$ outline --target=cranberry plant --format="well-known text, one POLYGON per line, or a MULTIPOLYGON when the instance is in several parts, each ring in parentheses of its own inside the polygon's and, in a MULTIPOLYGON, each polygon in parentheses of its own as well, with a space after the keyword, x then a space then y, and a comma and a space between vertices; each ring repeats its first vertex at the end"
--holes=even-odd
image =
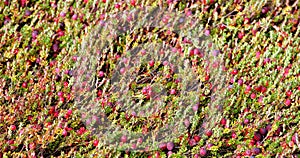
POLYGON ((245 1, 241 0, 189 0, 185 1, 169 0, 127 0, 121 1, 95 0, 62 1, 4 0, 0 2, 0 135, 0 157, 182 157, 299 157, 300 152, 299 97, 300 90, 299 45, 299 11, 300 3, 296 0, 245 1), (150 24, 150 20, 141 21, 150 11, 146 8, 157 8, 164 11, 154 16, 160 24, 150 24), (168 130, 164 133, 162 129, 170 122, 175 118, 173 130, 180 129, 178 133, 168 130), (106 27, 106 36, 98 37, 99 31, 106 27), (119 129, 102 130, 113 125, 119 129), (110 21, 120 25, 105 25, 110 21), (191 26, 181 26, 180 21, 191 26), (125 128, 130 135, 122 133, 125 128), (153 137, 142 137, 148 134, 153 137), (139 10, 139 14, 132 11, 139 10))

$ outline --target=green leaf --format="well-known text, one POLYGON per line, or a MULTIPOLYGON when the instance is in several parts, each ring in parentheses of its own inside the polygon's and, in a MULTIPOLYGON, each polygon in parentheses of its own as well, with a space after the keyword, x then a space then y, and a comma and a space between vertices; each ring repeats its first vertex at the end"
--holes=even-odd
POLYGON ((220 147, 216 146, 211 146, 213 147, 209 148, 209 150, 214 151, 218 151, 218 148, 220 147))

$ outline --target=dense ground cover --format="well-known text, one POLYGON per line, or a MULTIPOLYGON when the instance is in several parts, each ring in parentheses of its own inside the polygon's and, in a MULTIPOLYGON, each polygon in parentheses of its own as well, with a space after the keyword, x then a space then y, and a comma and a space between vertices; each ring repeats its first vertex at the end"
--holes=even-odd
MULTIPOLYGON (((0 50, 1 54, 0 59, 1 74, 0 83, 0 157, 113 157, 167 157, 168 155, 176 157, 237 157, 252 156, 259 157, 300 156, 299 124, 300 114, 300 87, 299 28, 300 16, 299 12, 300 2, 296 1, 244 1, 240 0, 220 1, 177 1, 173 0, 161 1, 143 1, 135 0, 115 2, 107 0, 91 1, 93 0, 65 1, 4 0, 0 2, 0 33, 1 41, 0 50), (87 127, 76 104, 76 89, 74 89, 74 69, 82 43, 94 27, 100 25, 108 15, 136 8, 141 8, 145 6, 159 6, 173 9, 187 16, 196 16, 205 27, 204 34, 210 37, 223 56, 225 76, 229 78, 226 82, 226 91, 220 91, 225 96, 218 115, 213 122, 213 126, 204 128, 200 123, 210 111, 208 107, 211 100, 210 95, 213 90, 210 85, 214 80, 214 76, 204 73, 203 60, 203 54, 193 47, 188 47, 182 50, 188 59, 192 60, 200 79, 208 90, 199 95, 202 99, 193 109, 198 119, 184 123, 189 129, 179 137, 157 145, 158 149, 153 151, 117 150, 103 144, 101 140, 87 127), (199 128, 204 129, 200 133, 199 128)), ((96 93, 100 102, 99 107, 103 107, 112 120, 118 120, 125 128, 128 124, 135 130, 141 130, 147 134, 157 122, 163 124, 162 112, 157 116, 149 117, 144 126, 133 126, 132 122, 144 120, 135 120, 135 114, 117 111, 111 104, 114 100, 105 100, 101 86, 96 93)), ((118 46, 122 46, 122 41, 104 61, 111 64, 109 68, 101 67, 95 72, 99 80, 110 76, 115 60, 123 55, 118 46)), ((172 101, 178 97, 176 89, 179 80, 167 80, 174 77, 167 74, 162 77, 162 82, 171 83, 166 85, 172 101)), ((139 99, 146 100, 151 97, 147 88, 139 87, 143 95, 139 99)), ((147 71, 153 67, 161 65, 149 60, 147 71)), ((126 137, 121 137, 120 142, 126 142, 126 137)), ((118 37, 119 42, 127 38, 118 37)), ((131 150, 136 148, 129 142, 131 150)), ((172 106, 165 111, 172 111, 172 106)), ((159 40, 169 40, 167 37, 159 40)))

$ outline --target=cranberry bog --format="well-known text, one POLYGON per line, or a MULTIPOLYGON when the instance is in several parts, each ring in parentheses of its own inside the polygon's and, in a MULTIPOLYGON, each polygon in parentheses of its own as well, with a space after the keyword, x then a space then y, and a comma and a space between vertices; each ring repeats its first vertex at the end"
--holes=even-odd
POLYGON ((189 0, 185 1, 171 0, 126 0, 122 1, 98 0, 61 1, 3 0, 0 4, 0 76, 0 157, 163 157, 300 157, 300 151, 300 97, 300 36, 300 26, 299 1, 287 0, 246 1, 240 0, 189 0))

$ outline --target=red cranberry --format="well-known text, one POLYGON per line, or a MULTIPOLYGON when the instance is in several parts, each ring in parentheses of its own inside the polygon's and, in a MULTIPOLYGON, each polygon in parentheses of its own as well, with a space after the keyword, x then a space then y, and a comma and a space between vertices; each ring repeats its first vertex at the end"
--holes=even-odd
POLYGON ((184 125, 187 127, 189 127, 190 123, 189 119, 185 119, 184 121, 184 125))
POLYGON ((15 125, 11 125, 11 130, 14 131, 16 130, 16 126, 15 125))
POLYGON ((200 136, 196 135, 193 137, 196 142, 199 142, 201 138, 200 136))
POLYGON ((68 82, 64 82, 64 87, 68 87, 68 82))
POLYGON ((125 143, 127 140, 127 138, 124 134, 120 139, 121 142, 125 143))
POLYGON ((77 20, 78 19, 78 15, 76 14, 75 13, 72 17, 72 20, 77 20))
POLYGON ((261 91, 262 87, 263 86, 258 86, 254 88, 256 89, 255 90, 259 92, 261 91))
POLYGON ((289 97, 292 95, 292 91, 290 90, 289 89, 286 93, 286 96, 289 97))
POLYGON ((97 147, 95 146, 98 146, 99 140, 95 140, 94 139, 93 146, 97 147))
POLYGON ((210 34, 210 30, 205 30, 204 32, 205 36, 209 36, 210 34))
POLYGON ((72 110, 70 108, 67 112, 67 115, 70 115, 68 116, 72 115, 72 110))
POLYGON ((213 133, 212 130, 208 130, 205 132, 206 136, 210 137, 213 133))
POLYGON ((295 143, 297 143, 296 138, 298 134, 294 134, 292 137, 292 141, 295 143))
POLYGON ((261 52, 260 54, 260 52, 256 52, 256 58, 259 59, 260 57, 261 52))
POLYGON ((194 112, 198 112, 197 111, 199 107, 198 103, 197 105, 196 103, 192 108, 194 112))
POLYGON ((35 39, 37 38, 38 32, 39 31, 35 30, 33 31, 32 32, 32 38, 35 39))
POLYGON ((57 117, 59 116, 59 112, 57 111, 53 113, 55 114, 52 116, 57 117))
POLYGON ((162 22, 166 24, 167 22, 168 24, 168 18, 167 17, 163 17, 162 20, 162 22))
POLYGON ((262 146, 262 142, 261 141, 257 141, 256 144, 256 146, 262 146))
POLYGON ((255 145, 256 141, 255 139, 251 139, 249 145, 250 143, 250 147, 251 146, 255 145))
POLYGON ((238 34, 238 38, 241 39, 244 37, 244 33, 240 32, 238 34))
POLYGON ((59 45, 56 43, 52 45, 52 49, 54 52, 58 52, 59 49, 59 45))
POLYGON ((29 148, 32 150, 36 148, 36 146, 34 142, 33 142, 29 144, 29 148))
POLYGON ((260 154, 261 151, 260 148, 255 148, 252 150, 253 154, 257 155, 260 154))
POLYGON ((63 136, 67 136, 67 132, 68 133, 66 129, 64 129, 62 133, 63 136))
POLYGON ((263 7, 262 9, 262 13, 265 14, 269 11, 268 7, 263 7))
MULTIPOLYGON (((9 0, 5 0, 4 2, 5 6, 8 6, 9 4, 9 0)), ((1 154, 0 152, 0 157, 2 157, 1 154)))
POLYGON ((177 84, 181 82, 181 79, 179 78, 175 80, 176 85, 177 84))
POLYGON ((200 150, 200 156, 206 156, 207 152, 205 148, 202 147, 200 150))
POLYGON ((259 134, 265 135, 267 133, 267 129, 265 128, 260 128, 259 132, 261 133, 259 134))
POLYGON ((291 102, 291 100, 290 99, 286 99, 285 101, 285 105, 288 106, 290 106, 291 102))
POLYGON ((167 0, 168 5, 171 5, 173 2, 173 0, 167 0))
POLYGON ((246 87, 246 91, 250 91, 251 90, 251 86, 247 85, 246 87))
POLYGON ((246 150, 245 152, 245 156, 250 156, 251 155, 251 151, 250 150, 246 150))
POLYGON ((249 119, 245 119, 244 121, 244 125, 245 123, 246 125, 249 123, 249 119))
POLYGON ((124 74, 125 72, 125 68, 121 68, 120 71, 121 74, 124 74))
POLYGON ((168 61, 164 61, 163 64, 165 66, 169 65, 168 64, 168 61))
POLYGON ((210 143, 206 145, 207 149, 210 149, 213 145, 214 144, 210 143))
POLYGON ((5 25, 11 21, 12 20, 8 17, 6 17, 4 21, 4 25, 5 25))
POLYGON ((207 75, 205 77, 205 81, 208 81, 210 77, 211 76, 207 75))
POLYGON ((116 9, 118 9, 122 6, 118 3, 116 3, 115 6, 116 9))
POLYGON ((141 52, 141 55, 145 55, 146 54, 146 50, 143 49, 141 52))
POLYGON ((258 100, 259 103, 262 103, 263 101, 263 96, 260 96, 258 100))
POLYGON ((167 152, 168 157, 172 157, 170 156, 174 153, 172 151, 168 151, 168 154, 167 152))
POLYGON ((63 95, 63 92, 60 91, 56 94, 60 97, 64 96, 63 95))
POLYGON ((268 88, 269 83, 267 80, 265 83, 266 88, 267 86, 268 88))
POLYGON ((195 55, 194 50, 195 49, 191 49, 189 54, 190 56, 194 56, 195 55))
POLYGON ((250 96, 251 99, 255 99, 256 98, 256 94, 254 93, 253 92, 250 96))
POLYGON ((171 89, 170 92, 170 94, 174 95, 175 93, 176 95, 176 90, 175 89, 171 89))
POLYGON ((250 19, 248 18, 244 18, 244 24, 248 24, 250 21, 250 19))
POLYGON ((174 143, 172 142, 168 142, 167 144, 167 148, 169 151, 173 150, 174 146, 174 143))
POLYGON ((234 3, 237 4, 241 3, 241 0, 234 0, 234 3))
POLYGON ((185 13, 187 17, 192 15, 192 11, 191 10, 187 10, 189 11, 185 11, 187 12, 185 13))
POLYGON ((282 127, 279 127, 275 132, 274 134, 277 136, 279 136, 282 130, 282 127))
POLYGON ((14 144, 14 140, 9 140, 6 142, 10 145, 14 144))
POLYGON ((236 69, 235 69, 230 73, 233 75, 237 75, 238 74, 238 70, 236 69))
POLYGON ((262 138, 261 134, 256 132, 254 135, 254 139, 257 141, 260 141, 262 138))
POLYGON ((261 93, 265 93, 267 90, 267 88, 263 86, 261 88, 261 93))
POLYGON ((131 148, 134 149, 138 148, 137 147, 137 145, 136 144, 132 144, 131 148))
POLYGON ((231 136, 233 139, 236 139, 237 137, 236 133, 234 131, 231 136))
POLYGON ((141 144, 143 141, 143 139, 142 138, 138 138, 137 143, 141 144))
POLYGON ((162 150, 166 150, 167 148, 167 143, 161 143, 160 145, 159 143, 159 148, 162 150))
POLYGON ((145 96, 146 95, 148 94, 148 90, 145 86, 142 90, 142 92, 145 96))
POLYGON ((33 13, 29 10, 26 10, 25 12, 25 16, 29 16, 33 13))
POLYGON ((197 55, 201 54, 200 53, 200 50, 196 48, 194 50, 194 54, 197 55))
POLYGON ((196 144, 196 142, 192 137, 189 141, 189 145, 191 146, 195 146, 196 144))
POLYGON ((58 30, 58 36, 60 37, 64 36, 64 31, 60 30, 59 32, 58 30))
POLYGON ((61 12, 60 15, 61 17, 65 17, 66 15, 66 13, 65 12, 61 12))
POLYGON ((27 82, 23 82, 22 86, 23 88, 27 88, 27 84, 28 86, 27 82))
POLYGON ((130 0, 130 4, 133 6, 137 5, 136 4, 136 1, 134 0, 130 0))
POLYGON ((72 59, 73 61, 77 61, 77 56, 73 56, 72 59))
POLYGON ((30 122, 32 120, 33 116, 28 116, 27 118, 30 122))
POLYGON ((62 102, 64 102, 64 98, 63 97, 59 97, 59 101, 62 102))
POLYGON ((149 66, 152 67, 153 67, 155 62, 152 60, 150 61, 149 62, 149 66))
POLYGON ((226 119, 224 118, 222 118, 220 122, 221 125, 225 126, 226 124, 226 119))
POLYGON ((177 52, 177 48, 173 47, 172 50, 173 53, 176 53, 177 52))
POLYGON ((226 27, 226 25, 224 24, 222 24, 218 27, 222 30, 224 30, 226 27))
POLYGON ((99 97, 102 96, 102 90, 99 90, 97 93, 98 98, 99 97))
POLYGON ((104 72, 103 71, 99 71, 98 75, 100 76, 98 77, 103 77, 104 76, 104 72))
MULTIPOLYGON (((154 156, 156 157, 154 158, 160 158, 161 156, 160 157, 160 152, 156 151, 154 156)), ((147 150, 149 150, 148 148, 147 150)))
POLYGON ((238 83, 241 87, 243 84, 243 79, 239 79, 238 82, 238 83))
POLYGON ((265 64, 270 63, 271 59, 270 61, 270 58, 265 58, 263 62, 263 65, 267 65, 265 64))

